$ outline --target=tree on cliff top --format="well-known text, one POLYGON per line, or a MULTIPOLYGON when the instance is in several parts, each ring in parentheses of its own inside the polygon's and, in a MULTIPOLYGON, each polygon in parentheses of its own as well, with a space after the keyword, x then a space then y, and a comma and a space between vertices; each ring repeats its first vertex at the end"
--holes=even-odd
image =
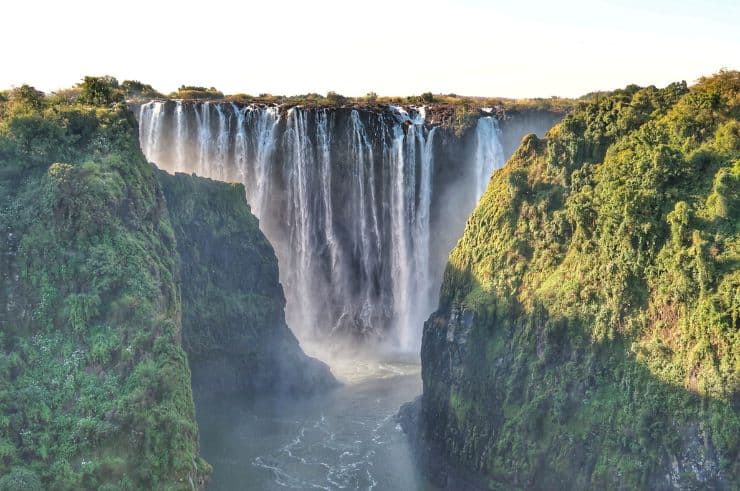
POLYGON ((79 101, 85 103, 94 105, 105 106, 118 102, 123 101, 124 97, 117 79, 111 76, 86 76, 79 86, 81 90, 79 97, 79 101))

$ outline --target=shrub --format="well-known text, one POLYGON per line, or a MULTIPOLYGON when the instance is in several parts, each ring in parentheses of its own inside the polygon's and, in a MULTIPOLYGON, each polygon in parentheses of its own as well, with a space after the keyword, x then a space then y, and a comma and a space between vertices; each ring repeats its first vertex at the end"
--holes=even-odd
POLYGON ((17 467, 12 469, 10 473, 0 478, 0 491, 42 491, 43 488, 38 477, 33 471, 21 467, 17 467))

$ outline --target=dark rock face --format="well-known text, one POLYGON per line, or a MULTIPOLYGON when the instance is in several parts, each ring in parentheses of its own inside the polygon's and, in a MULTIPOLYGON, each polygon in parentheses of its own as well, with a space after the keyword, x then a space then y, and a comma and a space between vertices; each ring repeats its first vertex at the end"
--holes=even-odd
POLYGON ((184 174, 171 175, 159 170, 158 176, 163 187, 177 244, 182 301, 183 346, 187 352, 191 369, 193 389, 196 398, 218 393, 275 391, 298 395, 308 394, 335 386, 336 382, 326 364, 305 355, 286 324, 284 315, 285 299, 278 278, 278 263, 272 247, 259 229, 257 220, 251 213, 245 199, 243 186, 218 182, 184 174))
POLYGON ((486 478, 482 475, 458 465, 453 464, 445 453, 444 448, 430 439, 425 437, 421 426, 423 422, 421 415, 422 407, 422 397, 420 396, 412 402, 406 403, 400 408, 397 418, 400 425, 411 441, 417 464, 424 470, 426 479, 439 489, 454 491, 460 490, 473 491, 483 491, 488 489, 486 478))
MULTIPOLYGON (((465 489, 473 491, 488 489, 486 477, 475 468, 449 456, 453 448, 456 453, 468 444, 465 433, 460 431, 453 415, 458 408, 450 407, 449 389, 459 383, 466 383, 464 366, 468 352, 467 348, 474 319, 474 312, 456 307, 451 311, 449 320, 434 314, 425 324, 422 357, 422 377, 425 383, 423 395, 401 407, 398 416, 399 422, 414 446, 417 460, 431 482, 442 489, 451 490, 465 489)), ((472 448, 468 447, 464 455, 473 459, 472 448)), ((479 421, 478 426, 486 426, 486 421, 479 421)))
MULTIPOLYGON (((537 397, 522 379, 508 368, 517 365, 516 351, 501 352, 493 359, 481 348, 489 343, 480 321, 476 321, 474 312, 452 305, 448 310, 434 313, 425 325, 422 356, 423 395, 400 408, 398 419, 413 444, 419 464, 427 473, 430 480, 442 489, 453 490, 462 489, 479 490, 504 488, 545 490, 556 489, 595 489, 590 477, 595 471, 594 462, 604 450, 604 435, 593 433, 594 442, 581 444, 570 451, 571 458, 563 461, 556 455, 540 455, 530 472, 519 474, 508 469, 492 468, 489 462, 499 450, 496 443, 506 429, 506 404, 523 404, 526 397, 537 397), (514 379, 521 385, 513 390, 519 398, 501 395, 512 389, 496 387, 511 383, 514 379)), ((724 490, 735 489, 720 468, 720 460, 705 422, 699 421, 677 424, 676 450, 662 449, 665 453, 645 479, 645 489, 665 490, 702 488, 724 490)), ((545 438, 541 416, 529 415, 531 419, 527 426, 531 434, 523 434, 521 439, 535 442, 545 438)), ((590 380, 575 380, 571 384, 577 399, 597 389, 590 380)), ((584 353, 564 350, 561 356, 567 363, 584 362, 584 353)), ((545 336, 540 334, 534 350, 541 358, 549 348, 545 336)), ((605 372, 611 368, 603 365, 597 369, 605 372)), ((599 418, 609 419, 609 414, 599 414, 599 418)), ((561 450, 555 446, 549 452, 561 450)))

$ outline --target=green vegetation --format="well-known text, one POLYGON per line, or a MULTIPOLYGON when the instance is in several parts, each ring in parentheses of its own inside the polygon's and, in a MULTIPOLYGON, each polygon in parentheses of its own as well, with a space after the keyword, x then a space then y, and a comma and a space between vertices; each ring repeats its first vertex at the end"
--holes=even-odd
POLYGON ((208 88, 199 86, 191 86, 181 85, 177 91, 170 94, 170 98, 179 99, 223 99, 225 94, 212 87, 208 88))
MULTIPOLYGON (((184 343, 191 361, 223 356, 223 351, 232 349, 235 354, 244 355, 245 351, 238 349, 237 344, 241 343, 255 358, 259 356, 259 338, 265 336, 265 326, 273 327, 283 321, 284 297, 278 278, 277 260, 271 246, 258 227, 258 222, 246 203, 244 187, 240 184, 225 183, 183 174, 171 175, 159 170, 159 178, 166 196, 182 262, 180 274, 183 278, 183 315, 184 343), (231 342, 223 343, 224 336, 232 336, 231 342)), ((278 328, 267 330, 276 333, 278 328)))
POLYGON ((134 80, 126 80, 121 83, 120 87, 127 99, 143 99, 164 98, 164 95, 156 91, 151 85, 142 83, 142 82, 134 80))
POLYGON ((740 486, 740 269, 740 72, 723 71, 688 88, 684 82, 663 88, 630 86, 623 90, 589 96, 541 140, 529 134, 504 169, 496 173, 451 255, 443 284, 440 310, 427 326, 422 357, 424 365, 424 410, 440 415, 441 428, 427 421, 427 431, 454 460, 509 486, 627 489, 665 488, 679 484, 686 488, 740 486), (445 327, 460 309, 476 313, 461 356, 445 338, 445 327), (462 361, 450 370, 435 361, 451 356, 462 361))
POLYGON ((305 356, 285 321, 285 300, 279 280, 277 259, 271 245, 259 229, 258 221, 247 204, 243 185, 215 181, 191 175, 179 174, 171 175, 159 170, 158 175, 166 198, 180 258, 182 305, 183 345, 187 353, 192 373, 192 385, 196 394, 207 394, 236 392, 249 393, 276 391, 306 394, 332 386, 336 382, 324 364, 305 356))
POLYGON ((100 77, 86 76, 80 86, 80 93, 78 97, 79 102, 94 105, 109 105, 114 103, 123 101, 124 95, 120 89, 118 82, 115 78, 106 76, 100 77))
POLYGON ((9 92, 0 101, 0 345, 0 477, 0 489, 189 489, 203 486, 210 466, 198 457, 198 444, 187 359, 180 343, 180 309, 174 237, 156 175, 139 150, 135 120, 120 102, 127 85, 106 77, 87 77, 74 93, 47 97, 27 85, 9 92))

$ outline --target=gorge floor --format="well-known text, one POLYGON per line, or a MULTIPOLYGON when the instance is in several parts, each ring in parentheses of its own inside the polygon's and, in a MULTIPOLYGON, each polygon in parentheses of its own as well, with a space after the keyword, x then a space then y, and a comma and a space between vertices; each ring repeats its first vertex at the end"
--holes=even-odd
POLYGON ((344 385, 328 393, 303 400, 271 396, 259 396, 254 399, 239 398, 202 400, 195 403, 201 434, 202 455, 215 467, 209 490, 259 489, 264 490, 309 489, 431 490, 416 467, 407 436, 402 432, 395 417, 399 407, 421 393, 420 367, 418 358, 394 355, 378 359, 332 361, 332 370, 344 385))

